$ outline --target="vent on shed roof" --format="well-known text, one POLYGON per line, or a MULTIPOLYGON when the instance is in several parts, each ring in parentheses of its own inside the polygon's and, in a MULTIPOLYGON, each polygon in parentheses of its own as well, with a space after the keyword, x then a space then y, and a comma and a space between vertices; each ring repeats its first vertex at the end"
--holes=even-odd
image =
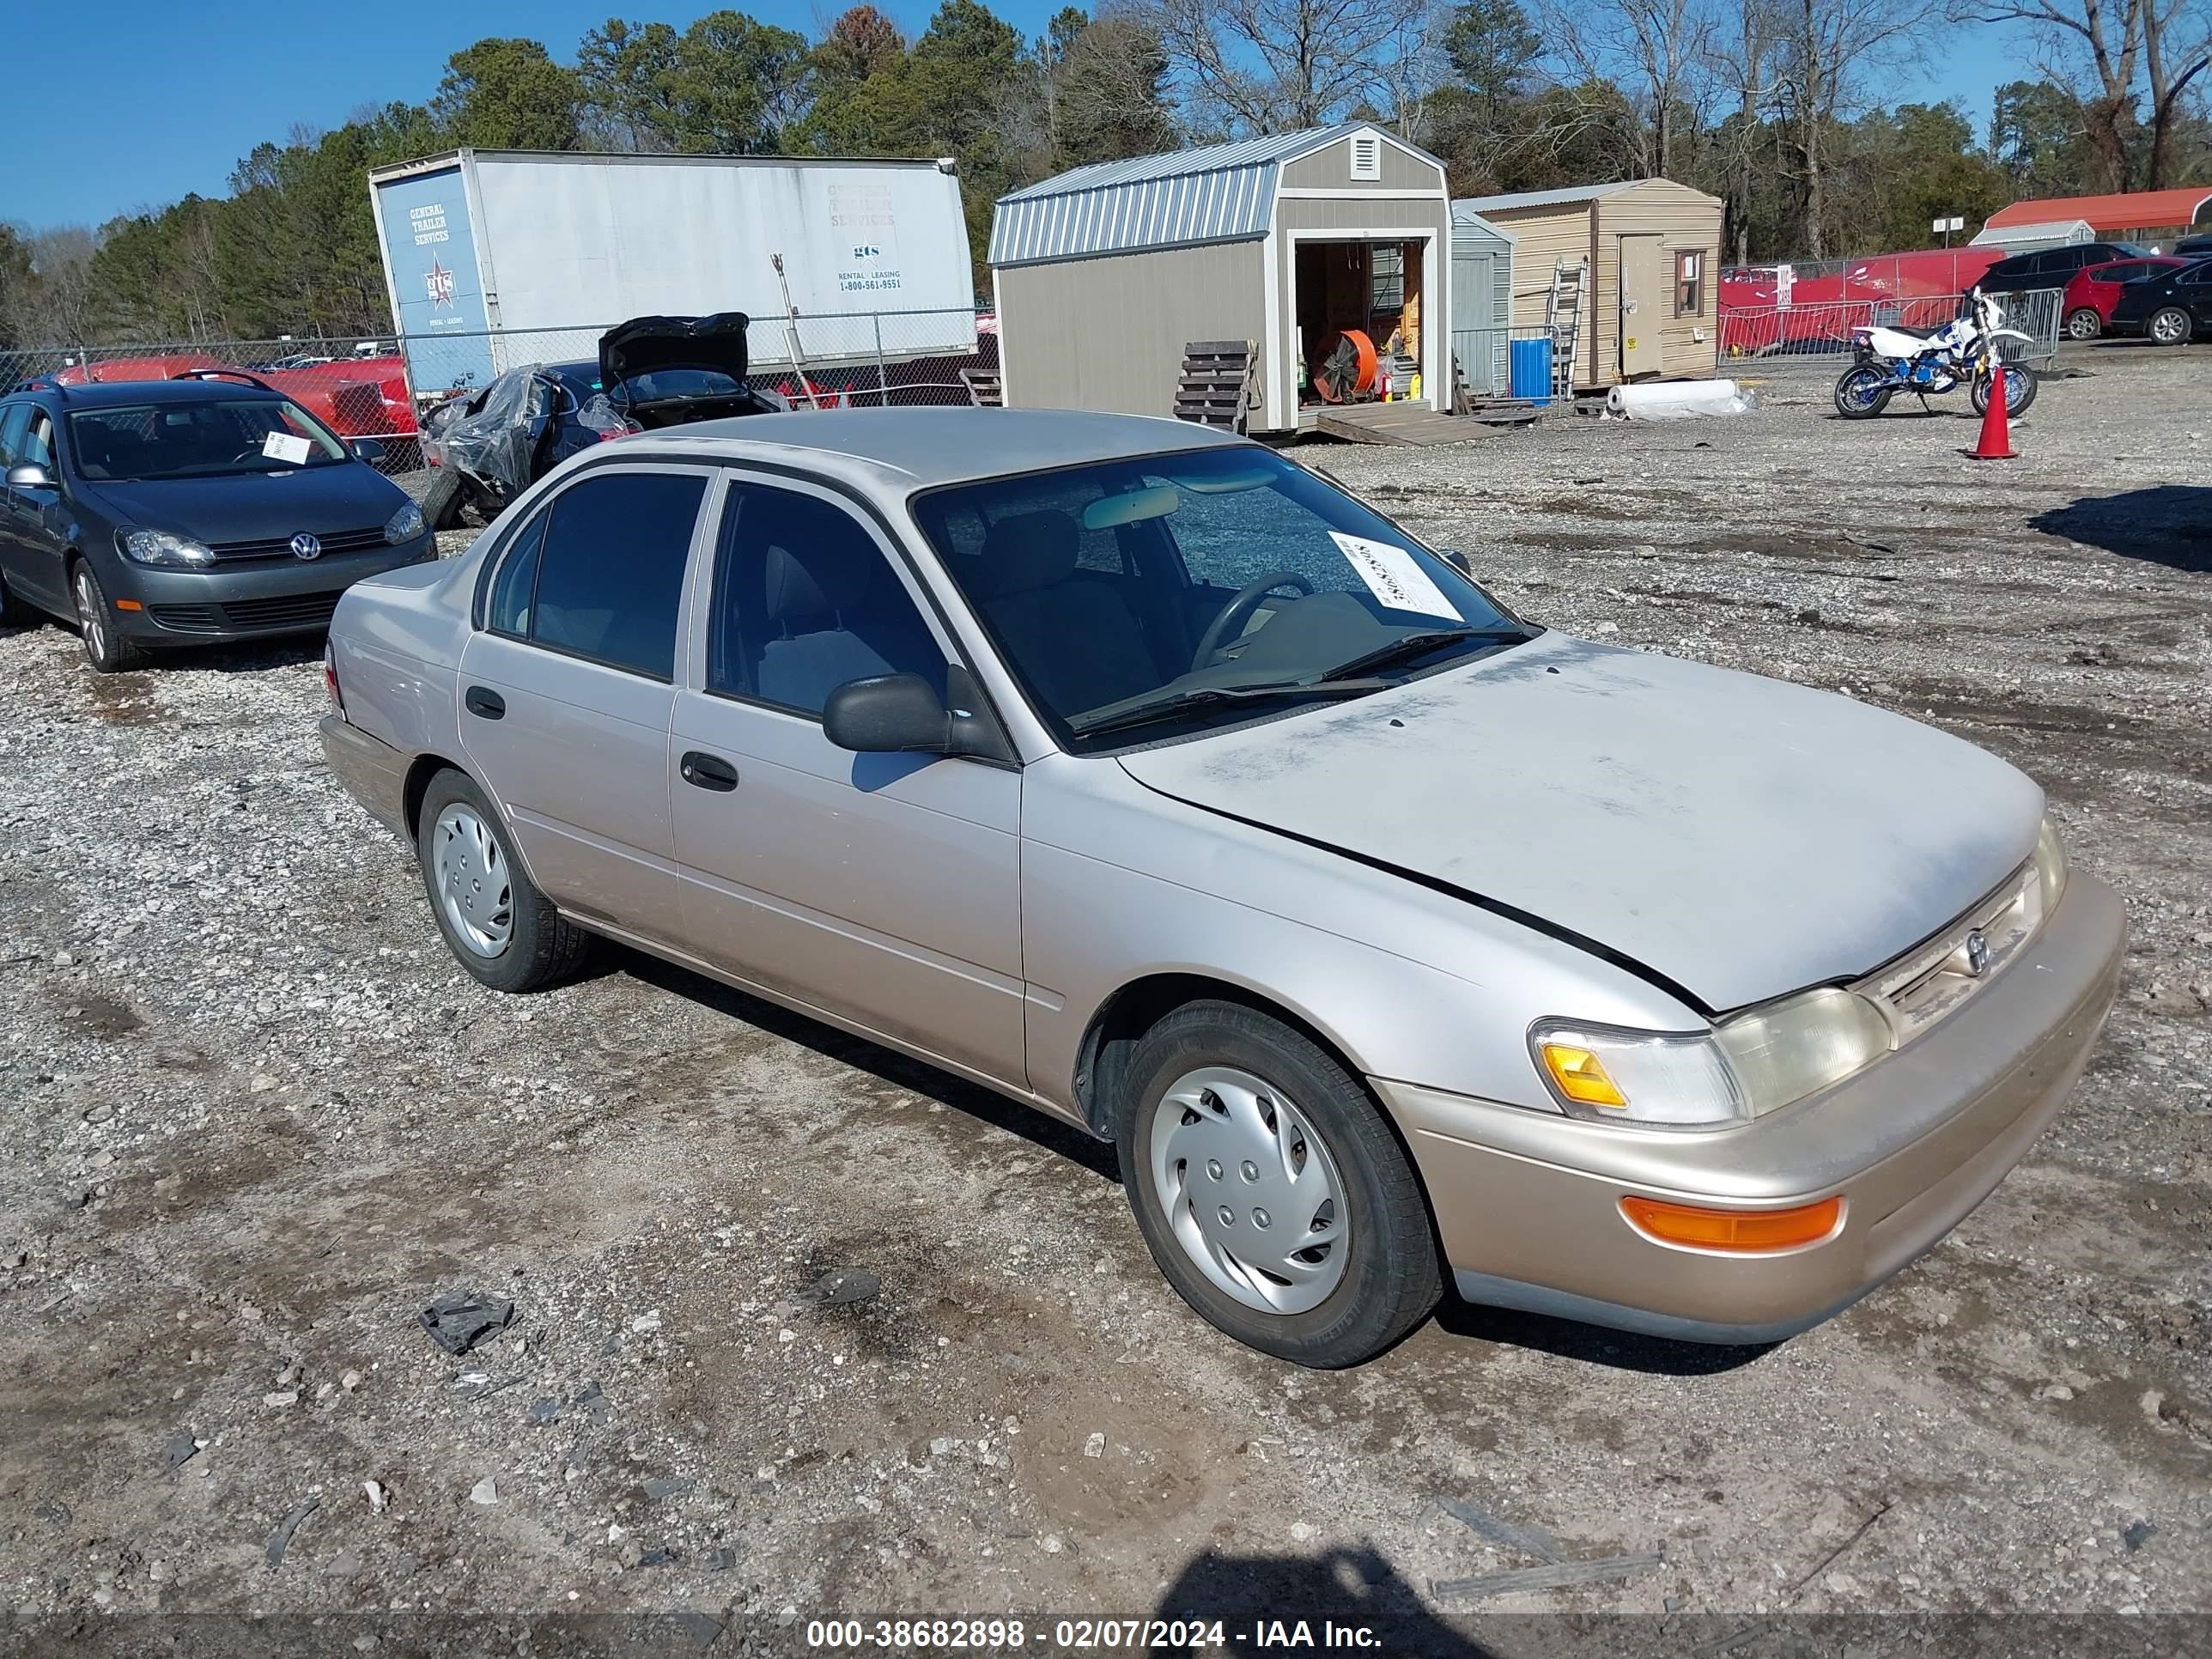
POLYGON ((1352 137, 1349 149, 1349 177, 1355 180, 1378 180, 1382 178, 1380 137, 1371 133, 1361 133, 1352 137))

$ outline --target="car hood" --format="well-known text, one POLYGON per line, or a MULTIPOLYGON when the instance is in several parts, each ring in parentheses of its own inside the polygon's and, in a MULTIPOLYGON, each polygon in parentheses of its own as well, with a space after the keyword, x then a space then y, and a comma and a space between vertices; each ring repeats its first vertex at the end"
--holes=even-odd
POLYGON ((1863 975, 1940 929, 2032 855, 2044 807, 2041 790, 2020 771, 1963 740, 1842 696, 1659 655, 1604 647, 1553 634, 1478 663, 1345 704, 1121 757, 1130 775, 1161 793, 1454 889, 1640 963, 1715 1012, 1863 975))
POLYGON ((682 368, 719 372, 743 382, 748 371, 747 315, 733 312, 696 317, 651 316, 632 319, 603 334, 599 346, 601 385, 611 391, 632 376, 658 370, 682 368))
POLYGON ((406 500, 400 489, 364 463, 350 462, 276 473, 158 481, 90 481, 87 487, 119 525, 172 531, 210 544, 290 537, 302 532, 321 534, 381 526, 406 500))

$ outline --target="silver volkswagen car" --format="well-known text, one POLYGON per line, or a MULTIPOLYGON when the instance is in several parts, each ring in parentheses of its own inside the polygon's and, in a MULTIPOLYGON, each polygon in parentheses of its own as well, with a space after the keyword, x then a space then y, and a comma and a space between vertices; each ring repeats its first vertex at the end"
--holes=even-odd
POLYGON ((1443 556, 1314 474, 1259 445, 1164 420, 987 410, 762 415, 599 445, 531 487, 462 558, 373 578, 348 591, 331 628, 325 751, 351 792, 416 848, 433 914, 458 961, 488 987, 526 992, 570 972, 597 934, 667 957, 978 1081, 1115 1142, 1138 1226, 1175 1289, 1232 1337, 1309 1366, 1357 1364, 1421 1322, 1444 1293, 1702 1341, 1769 1341, 1832 1315, 1929 1249, 1990 1193, 2063 1103, 2115 994, 2124 920, 2112 892, 2067 865, 2035 783, 1972 745, 1841 696, 1551 633, 1512 614, 1443 556))

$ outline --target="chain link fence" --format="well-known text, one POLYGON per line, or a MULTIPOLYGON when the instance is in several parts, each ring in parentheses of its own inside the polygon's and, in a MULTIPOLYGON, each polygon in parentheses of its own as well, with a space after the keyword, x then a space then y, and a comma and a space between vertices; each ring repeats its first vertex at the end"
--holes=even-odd
MULTIPOLYGON (((1721 372, 1755 364, 1765 370, 1788 367, 1833 368, 1850 353, 1853 331, 1875 325, 1930 330, 1948 323, 1958 314, 1964 296, 1956 295, 1899 300, 1854 300, 1772 307, 1745 307, 1723 309, 1719 318, 1721 372)), ((2002 341, 2000 354, 2005 360, 2048 366, 2057 355, 2061 327, 2061 290, 2047 289, 1998 295, 2002 325, 2029 336, 2027 341, 2002 341)))
MULTIPOLYGON (((0 352, 0 391, 37 378, 64 385, 165 380, 202 371, 244 372, 290 398, 344 439, 374 439, 382 448, 380 469, 396 477, 423 466, 419 422, 438 403, 481 388, 502 372, 532 365, 581 363, 596 372, 599 339, 612 323, 544 330, 443 332, 405 337, 239 340, 94 346, 56 345, 0 352)), ((756 319, 747 330, 750 381, 799 409, 969 404, 976 382, 995 386, 999 362, 995 321, 965 310, 896 312, 756 319)))

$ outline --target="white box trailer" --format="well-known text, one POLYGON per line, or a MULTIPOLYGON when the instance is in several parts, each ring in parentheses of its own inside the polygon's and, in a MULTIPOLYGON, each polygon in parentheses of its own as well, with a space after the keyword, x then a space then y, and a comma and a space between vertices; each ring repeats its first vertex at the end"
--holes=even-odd
POLYGON ((464 149, 370 171, 369 187, 395 325, 417 396, 487 380, 518 363, 592 356, 599 331, 636 315, 747 313, 754 361, 767 368, 791 362, 783 295, 770 256, 781 255, 792 305, 809 321, 798 326, 807 362, 857 363, 973 353, 975 344, 973 278, 959 182, 952 161, 552 153, 464 149))

